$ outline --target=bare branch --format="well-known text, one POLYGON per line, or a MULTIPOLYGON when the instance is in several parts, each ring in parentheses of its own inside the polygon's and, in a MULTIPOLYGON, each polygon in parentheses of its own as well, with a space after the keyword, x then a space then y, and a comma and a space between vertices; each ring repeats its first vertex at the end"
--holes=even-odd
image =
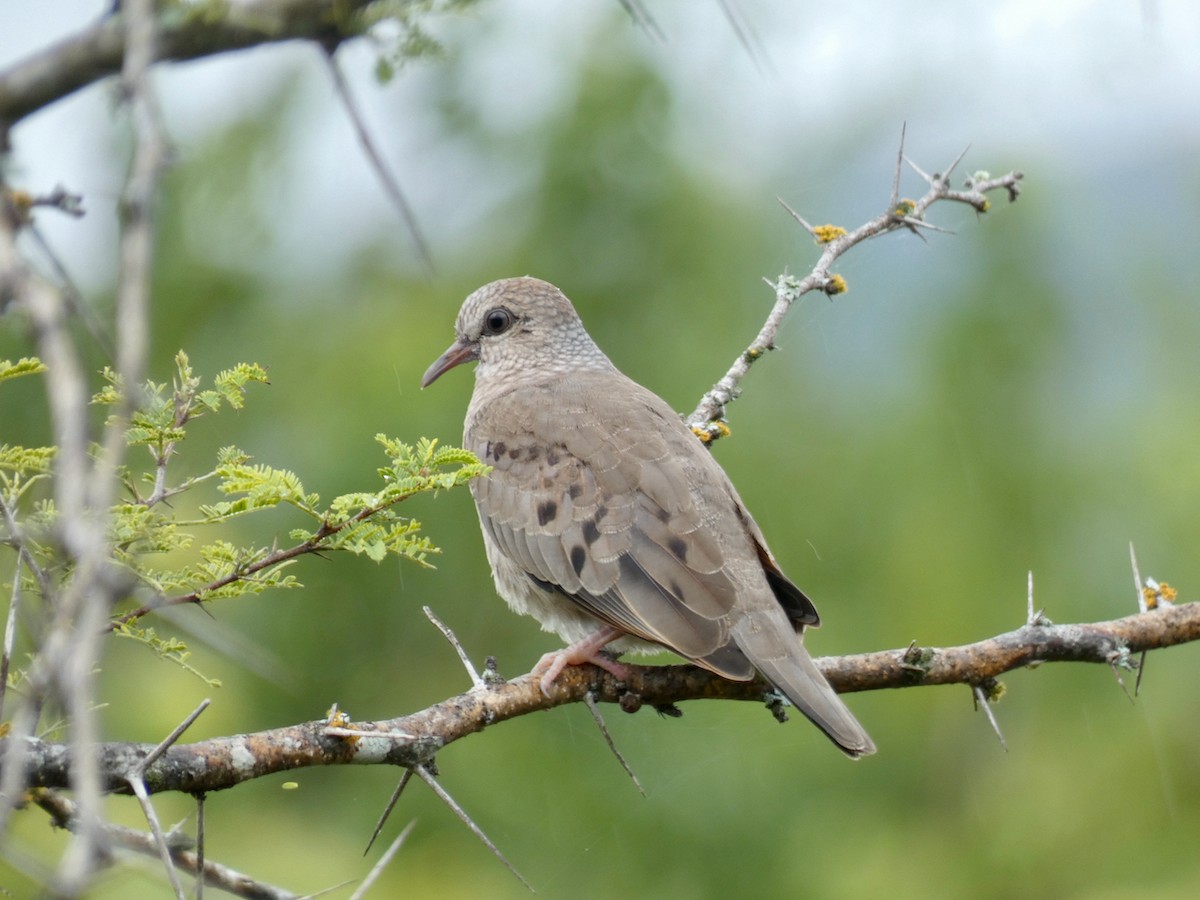
MULTIPOLYGON (((583 702, 590 691, 598 702, 617 703, 630 713, 645 705, 664 708, 687 700, 714 699, 762 702, 769 688, 763 681, 731 682, 691 665, 629 666, 629 683, 618 682, 612 675, 592 666, 567 667, 559 677, 552 698, 541 693, 538 676, 532 674, 467 692, 404 717, 371 723, 357 722, 352 736, 340 737, 326 719, 268 731, 173 746, 145 770, 149 789, 195 793, 226 789, 253 778, 309 766, 382 763, 414 769, 450 743, 506 720, 569 703, 583 702)), ((1200 603, 1168 605, 1111 621, 1067 625, 1035 624, 964 646, 942 648, 918 646, 816 660, 821 670, 839 693, 945 684, 985 685, 1005 672, 1045 662, 1085 662, 1132 667, 1132 654, 1200 640, 1200 603)), ((67 744, 26 739, 28 784, 47 787, 67 787, 73 762, 67 744)), ((155 748, 150 744, 103 743, 96 749, 106 791, 130 793, 126 775, 155 748)))
MULTIPOLYGON (((200 858, 197 853, 171 842, 170 851, 173 862, 181 870, 194 876, 203 872, 203 882, 233 895, 251 900, 296 900, 297 895, 280 888, 262 882, 220 864, 200 858)), ((50 814, 55 825, 70 830, 74 829, 78 811, 76 804, 54 791, 39 788, 31 791, 30 796, 33 802, 50 814)), ((105 824, 103 828, 109 844, 149 856, 157 856, 158 850, 153 835, 118 825, 105 824)))
MULTIPOLYGON (((353 36, 354 14, 370 5, 373 0, 240 0, 236 3, 210 4, 204 15, 186 15, 165 6, 158 16, 158 37, 154 51, 155 60, 188 60, 274 42, 298 39, 318 40, 327 45, 353 36)), ((0 73, 0 147, 6 131, 26 116, 90 84, 121 71, 126 53, 124 15, 119 12, 106 16, 88 28, 26 58, 0 73)))
MULTIPOLYGON (((770 284, 775 292, 775 301, 757 336, 737 358, 727 372, 703 397, 686 420, 703 442, 709 443, 729 432, 723 422, 728 404, 739 396, 741 382, 754 362, 774 348, 776 335, 784 317, 795 301, 808 292, 820 291, 832 297, 847 290, 845 280, 830 271, 834 262, 856 245, 876 236, 904 228, 923 237, 918 228, 942 232, 946 230, 925 221, 924 216, 929 207, 940 201, 964 202, 982 213, 989 208, 988 193, 1002 188, 1008 191, 1010 199, 1016 199, 1023 174, 1015 171, 997 178, 967 179, 962 189, 951 189, 948 175, 929 175, 917 170, 929 184, 927 192, 917 201, 899 199, 900 162, 903 158, 903 134, 893 179, 892 196, 886 211, 853 231, 830 225, 813 226, 783 200, 779 201, 793 218, 823 247, 820 257, 805 277, 797 278, 786 273, 770 284)), ((960 154, 950 169, 962 159, 960 154)))

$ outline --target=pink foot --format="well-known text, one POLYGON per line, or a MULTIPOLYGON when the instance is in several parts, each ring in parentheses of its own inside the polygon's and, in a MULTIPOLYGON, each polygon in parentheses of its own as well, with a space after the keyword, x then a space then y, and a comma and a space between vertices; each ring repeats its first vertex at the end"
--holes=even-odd
POLYGON ((628 681, 630 669, 600 652, 610 643, 626 633, 612 626, 603 626, 591 635, 563 649, 545 654, 533 668, 533 674, 542 673, 540 685, 543 694, 549 696, 553 683, 566 666, 571 665, 593 664, 607 671, 621 681, 628 681))

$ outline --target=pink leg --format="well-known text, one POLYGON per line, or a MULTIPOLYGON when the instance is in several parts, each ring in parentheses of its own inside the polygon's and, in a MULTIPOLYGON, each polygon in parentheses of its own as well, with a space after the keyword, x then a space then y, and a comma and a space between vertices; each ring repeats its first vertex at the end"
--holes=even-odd
POLYGON ((622 681, 628 680, 629 671, 626 667, 606 656, 602 655, 600 651, 610 643, 626 634, 623 630, 605 625, 587 637, 563 649, 545 654, 534 667, 533 674, 544 673, 541 682, 541 691, 548 696, 555 680, 566 666, 591 663, 604 669, 622 681))

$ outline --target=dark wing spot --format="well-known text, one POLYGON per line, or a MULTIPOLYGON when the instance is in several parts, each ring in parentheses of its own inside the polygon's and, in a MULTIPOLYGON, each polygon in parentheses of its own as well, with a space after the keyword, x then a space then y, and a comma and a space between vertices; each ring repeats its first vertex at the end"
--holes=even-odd
POLYGON ((589 547, 593 545, 599 537, 600 533, 594 521, 590 520, 585 520, 582 524, 582 533, 585 541, 589 547))
POLYGON ((498 461, 505 453, 507 449, 505 442, 497 442, 490 448, 494 459, 498 461))
POLYGON ((582 494, 583 486, 581 482, 577 481, 569 485, 568 492, 571 499, 577 499, 582 494))
POLYGON ((672 579, 669 584, 670 593, 676 598, 680 600, 684 599, 684 593, 678 582, 672 579))
POLYGON ((671 513, 667 510, 661 507, 656 505, 654 513, 657 519, 665 523, 669 521, 671 517, 671 513))
POLYGON ((516 460, 520 458, 521 452, 520 448, 515 447, 507 451, 510 459, 516 460))
POLYGON ((570 561, 577 576, 581 573, 586 561, 586 551, 583 546, 576 545, 571 549, 570 556, 570 561))
POLYGON ((560 460, 559 452, 553 448, 547 452, 547 462, 550 466, 554 466, 558 464, 560 460))
POLYGON ((668 540, 667 549, 681 562, 685 562, 687 554, 687 543, 682 537, 674 536, 668 540))
POLYGON ((537 515, 539 524, 544 526, 554 518, 558 510, 558 504, 552 500, 548 500, 539 504, 537 508, 537 515))
POLYGON ((598 523, 604 519, 608 512, 607 506, 603 504, 599 504, 596 509, 594 520, 598 523))

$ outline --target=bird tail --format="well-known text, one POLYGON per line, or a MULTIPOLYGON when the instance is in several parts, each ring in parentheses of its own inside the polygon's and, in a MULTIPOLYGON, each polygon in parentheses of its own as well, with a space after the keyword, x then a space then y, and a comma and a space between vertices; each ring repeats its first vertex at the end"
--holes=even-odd
POLYGON ((849 757, 855 759, 875 752, 876 748, 870 737, 830 685, 799 640, 789 641, 786 650, 764 632, 737 634, 735 629, 735 642, 762 675, 849 757))

